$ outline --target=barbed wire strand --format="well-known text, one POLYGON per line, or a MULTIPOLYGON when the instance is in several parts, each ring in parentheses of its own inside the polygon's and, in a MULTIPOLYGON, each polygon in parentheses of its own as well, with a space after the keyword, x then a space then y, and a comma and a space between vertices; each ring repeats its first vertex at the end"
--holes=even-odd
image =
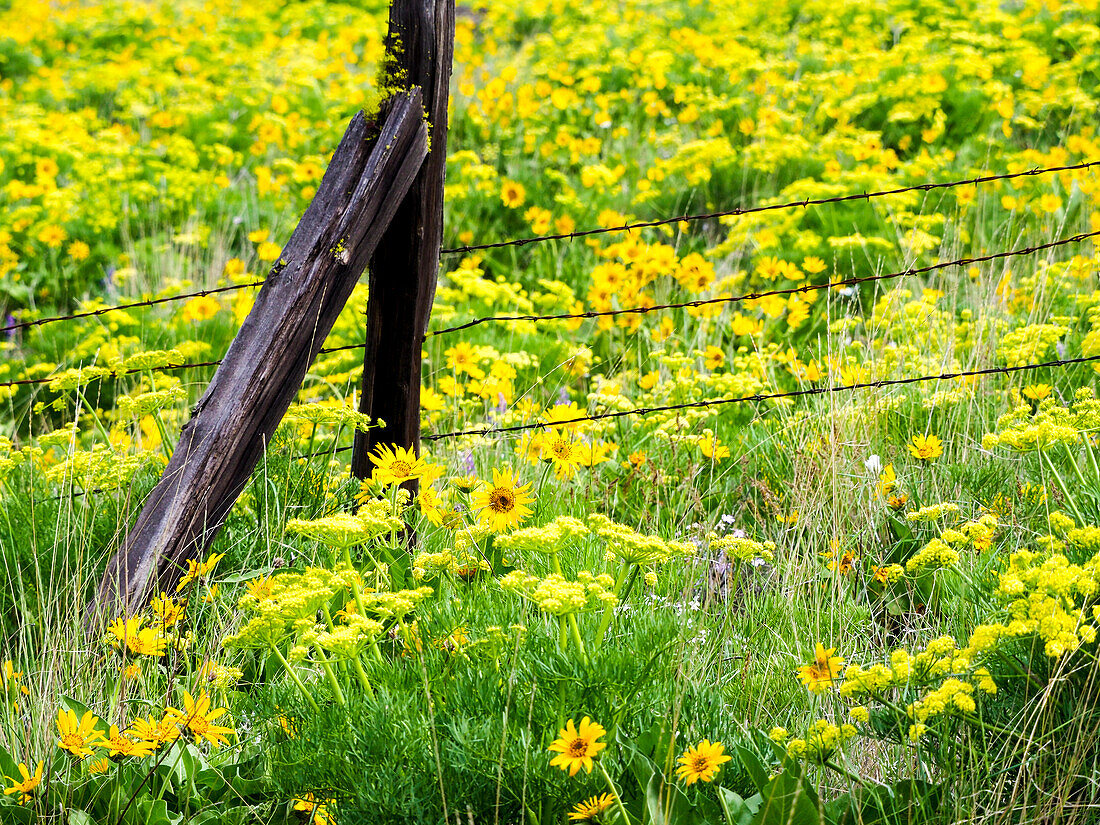
POLYGON ((779 393, 764 393, 728 398, 712 399, 673 405, 640 408, 596 414, 566 420, 472 430, 458 431, 432 435, 421 435, 422 440, 431 441, 468 436, 484 436, 550 428, 566 425, 628 416, 716 406, 735 403, 756 402, 903 385, 929 381, 940 381, 983 376, 994 374, 1006 374, 1043 368, 1053 368, 1100 361, 1100 354, 1038 363, 927 375, 903 379, 889 379, 845 385, 816 387, 779 393))
MULTIPOLYGON (((179 364, 169 364, 140 368, 129 369, 119 373, 112 372, 92 378, 91 380, 99 380, 99 378, 118 377, 152 371, 156 372, 185 369, 219 366, 225 359, 219 359, 203 362, 190 362, 179 364)), ((62 375, 54 375, 40 378, 13 380, 0 383, 0 389, 16 386, 39 384, 47 384, 57 381, 62 375)), ((327 354, 352 349, 364 349, 366 344, 354 344, 322 349, 318 351, 318 355, 327 354)), ((96 369, 95 365, 80 368, 69 368, 75 370, 96 369)))
MULTIPOLYGON (((1027 255, 1086 240, 1100 235, 1099 231, 1080 234, 1039 245, 980 256, 959 259, 886 274, 853 278, 821 284, 809 284, 801 286, 713 299, 703 299, 687 302, 603 311, 535 316, 488 316, 472 320, 461 325, 428 332, 425 338, 461 331, 486 322, 540 321, 595 318, 629 314, 643 314, 662 310, 755 300, 766 297, 795 294, 836 287, 850 286, 928 273, 955 266, 964 266, 1012 257, 1027 255)), ((218 366, 223 362, 219 360, 173 364, 144 368, 137 368, 113 375, 117 377, 149 371, 163 371, 218 366)), ((24 385, 48 384, 58 380, 58 375, 0 382, 0 389, 24 385)), ((318 355, 366 348, 364 344, 351 344, 320 349, 318 355)))
POLYGON ((15 323, 4 327, 0 327, 0 333, 10 332, 25 328, 34 327, 56 322, 68 321, 98 316, 112 312, 157 305, 182 300, 238 290, 263 285, 263 280, 246 283, 200 290, 195 292, 175 295, 126 304, 109 306, 63 316, 55 316, 15 323))
MULTIPOLYGON (((435 441, 461 437, 497 435, 541 429, 629 416, 717 406, 726 404, 756 402, 903 385, 929 381, 940 381, 983 376, 993 374, 1006 374, 1043 368, 1054 368, 1077 364, 1100 362, 1100 354, 1069 359, 968 371, 952 372, 901 379, 890 379, 846 385, 827 386, 777 393, 759 393, 747 396, 705 400, 674 405, 637 408, 629 410, 595 414, 566 420, 459 431, 437 434, 421 434, 421 441, 435 441)), ((354 448, 350 445, 327 450, 293 456, 291 460, 301 460, 346 452, 354 448)))
POLYGON ((790 202, 701 213, 686 214, 676 217, 656 219, 607 227, 536 236, 451 248, 441 249, 441 255, 466 254, 471 252, 515 246, 520 247, 531 244, 555 240, 571 240, 594 235, 622 232, 671 224, 745 215, 801 207, 808 207, 857 200, 865 200, 917 191, 929 192, 935 190, 1058 172, 1081 170, 1100 165, 1100 161, 1088 161, 1078 164, 1032 169, 1019 172, 983 176, 962 180, 921 184, 899 188, 790 202))
POLYGON ((528 315, 488 316, 474 319, 459 325, 428 332, 425 338, 462 331, 487 322, 543 321, 598 318, 629 314, 643 314, 668 309, 693 308, 717 304, 741 302, 760 299, 765 297, 787 295, 893 279, 931 272, 955 266, 963 266, 1011 257, 1031 254, 1053 248, 1082 241, 1100 235, 1100 231, 1080 234, 1039 245, 982 256, 961 259, 885 274, 852 278, 820 284, 807 284, 802 286, 724 297, 625 309, 549 315, 528 315))
MULTIPOLYGON (((855 200, 864 200, 916 191, 928 191, 1052 173, 1087 169, 1100 164, 1100 160, 1053 167, 1035 168, 1019 172, 984 176, 960 180, 922 184, 893 189, 806 200, 657 219, 612 227, 604 227, 557 234, 528 237, 454 248, 443 248, 439 254, 447 255, 512 246, 520 246, 554 240, 569 240, 600 234, 620 232, 669 224, 743 215, 799 207, 808 207, 855 200)), ((94 317, 116 311, 139 308, 243 289, 263 285, 263 280, 250 283, 207 289, 149 300, 99 308, 83 312, 19 322, 0 328, 1 333, 58 322, 94 317)))
MULTIPOLYGON (((826 386, 779 393, 758 393, 753 395, 719 399, 711 399, 674 405, 638 408, 629 410, 595 414, 566 420, 434 434, 421 434, 421 441, 435 441, 461 437, 477 436, 481 437, 556 427, 622 417, 680 410, 704 408, 728 404, 766 401, 903 385, 931 381, 951 380, 997 374, 1007 374, 1044 368, 1055 368, 1078 364, 1100 362, 1100 354, 1038 363, 927 375, 903 379, 886 379, 849 385, 826 386)), ((292 456, 289 460, 300 461, 321 456, 333 456, 355 449, 352 445, 292 456)), ((102 492, 101 488, 89 491, 73 492, 73 496, 102 492)))

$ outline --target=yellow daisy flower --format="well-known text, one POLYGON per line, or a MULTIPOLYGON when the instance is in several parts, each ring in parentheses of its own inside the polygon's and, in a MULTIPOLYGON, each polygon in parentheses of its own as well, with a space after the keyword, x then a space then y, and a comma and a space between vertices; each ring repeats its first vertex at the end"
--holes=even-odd
POLYGON ((559 731, 559 737, 549 746, 549 750, 560 754, 551 760, 550 764, 568 771, 570 776, 574 776, 582 766, 591 774, 594 758, 607 744, 595 741, 607 732, 602 726, 593 722, 586 716, 582 720, 578 728, 571 719, 566 723, 566 727, 559 731))
POLYGON ((173 709, 168 709, 174 714, 179 714, 179 723, 188 729, 197 740, 206 739, 216 746, 228 741, 228 736, 235 733, 233 728, 215 725, 213 721, 228 711, 225 707, 211 710, 211 700, 206 691, 202 690, 197 700, 187 691, 183 692, 184 708, 183 712, 173 709))
POLYGON ((613 795, 605 793, 599 796, 593 796, 582 802, 575 804, 572 812, 568 814, 568 819, 575 821, 587 821, 595 818, 607 810, 616 802, 613 795))
POLYGON ((12 778, 5 775, 4 779, 13 784, 4 791, 5 795, 17 793, 21 794, 20 803, 26 805, 32 801, 35 790, 41 782, 44 763, 39 760, 35 772, 32 776, 26 763, 19 763, 18 768, 23 780, 19 782, 12 778))
POLYGON ((711 743, 705 738, 697 745, 689 748, 677 759, 680 766, 676 769, 677 777, 683 780, 689 786, 697 781, 711 782, 724 762, 730 761, 731 757, 724 754, 724 747, 721 742, 711 743))
POLYGON ((493 469, 493 483, 471 493, 471 506, 478 514, 479 520, 494 532, 500 532, 519 525, 532 511, 527 505, 533 501, 535 497, 530 493, 531 483, 521 485, 510 468, 502 470, 493 469))
POLYGON ((371 477, 372 481, 382 486, 402 483, 409 480, 421 478, 428 471, 428 465, 422 458, 418 457, 412 449, 395 446, 379 445, 374 453, 369 456, 374 466, 371 477))
POLYGON ((797 669, 798 675, 809 691, 816 693, 822 692, 834 682, 840 675, 840 669, 844 662, 844 658, 832 656, 836 648, 824 649, 821 644, 817 643, 815 653, 815 660, 810 664, 797 669))
POLYGON ((941 440, 937 436, 933 435, 924 436, 920 435, 915 435, 908 449, 911 456, 922 461, 931 461, 941 456, 943 452, 941 440))
POLYGON ((81 759, 90 755, 94 752, 95 748, 103 745, 103 734, 95 727, 101 720, 90 711, 86 712, 78 722, 75 711, 69 709, 58 709, 57 724, 60 736, 58 747, 69 752, 74 756, 81 759))

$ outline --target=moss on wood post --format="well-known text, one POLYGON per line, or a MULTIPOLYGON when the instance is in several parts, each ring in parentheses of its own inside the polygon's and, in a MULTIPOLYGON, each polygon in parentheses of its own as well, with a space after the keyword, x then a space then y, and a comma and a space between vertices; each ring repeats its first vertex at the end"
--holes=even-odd
POLYGON ((421 350, 435 293, 443 226, 443 201, 449 92, 454 40, 454 0, 392 0, 386 55, 382 70, 382 86, 420 86, 429 130, 429 155, 370 261, 366 343, 360 411, 385 422, 385 426, 355 435, 352 470, 359 479, 370 475, 372 467, 368 454, 379 444, 394 444, 419 451, 420 420, 421 350))

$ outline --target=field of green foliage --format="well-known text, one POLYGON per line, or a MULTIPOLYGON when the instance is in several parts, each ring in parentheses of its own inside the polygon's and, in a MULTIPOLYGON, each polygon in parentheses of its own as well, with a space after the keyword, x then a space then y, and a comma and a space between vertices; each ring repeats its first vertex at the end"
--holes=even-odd
MULTIPOLYGON (((335 823, 873 825, 1100 822, 1100 398, 1100 255, 1091 237, 1026 250, 1099 230, 1100 3, 1095 0, 533 0, 459 4, 447 166, 445 248, 1059 167, 1007 179, 443 255, 431 330, 487 316, 572 314, 710 301, 680 308, 557 320, 489 322, 425 340, 422 453, 380 449, 365 483, 348 469, 363 357, 359 348, 321 354, 207 557, 192 563, 179 589, 87 636, 84 608, 154 485, 214 367, 228 346, 316 188, 350 116, 374 105, 388 9, 384 0, 0 0, 0 824, 129 825, 335 823), (94 310, 219 287, 235 289, 94 315, 94 310), (448 433, 532 424, 532 430, 457 436, 448 433), (837 390, 710 405, 702 401, 837 390)), ((324 345, 336 349, 364 342, 365 278, 324 345)))

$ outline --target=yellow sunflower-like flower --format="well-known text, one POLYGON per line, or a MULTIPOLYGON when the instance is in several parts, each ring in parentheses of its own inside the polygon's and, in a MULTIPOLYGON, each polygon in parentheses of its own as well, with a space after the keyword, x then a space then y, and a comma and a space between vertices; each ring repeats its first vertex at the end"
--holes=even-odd
POLYGON ((179 724, 185 727, 199 740, 206 739, 216 746, 228 741, 228 736, 235 733, 234 728, 215 725, 213 721, 228 711, 225 707, 211 710, 211 699, 204 689, 196 701, 188 691, 183 692, 184 708, 183 712, 173 709, 168 709, 179 716, 179 724))
POLYGON ((413 450, 395 446, 379 445, 374 453, 369 456, 374 466, 370 480, 382 486, 402 483, 409 480, 421 478, 428 471, 428 465, 423 459, 417 456, 413 450))
POLYGON ((303 797, 295 798, 293 808, 296 811, 306 812, 307 820, 313 825, 335 825, 335 820, 327 807, 331 800, 320 800, 311 793, 306 793, 303 797))
POLYGON ((120 732, 117 726, 111 725, 110 734, 101 746, 108 750, 108 756, 112 757, 119 756, 126 756, 139 758, 150 755, 156 748, 154 744, 148 741, 136 740, 125 732, 120 732))
POLYGON ((188 569, 181 579, 176 588, 177 592, 181 591, 193 581, 210 575, 219 562, 225 555, 223 552, 209 555, 203 562, 198 562, 192 559, 187 560, 188 569))
POLYGON ((697 781, 711 782, 720 769, 721 765, 732 758, 724 753, 724 746, 719 742, 712 743, 705 738, 697 745, 689 748, 677 759, 680 766, 676 769, 677 777, 683 780, 689 786, 697 781))
POLYGON ((549 750, 560 754, 551 760, 550 764, 568 771, 570 776, 574 776, 582 766, 591 774, 594 758, 607 744, 595 741, 606 733, 604 728, 586 716, 582 720, 579 727, 575 726, 573 720, 569 720, 564 728, 559 731, 559 737, 549 746, 549 750))
POLYGON ((926 436, 916 435, 913 437, 912 442, 908 447, 910 455, 915 458, 922 461, 931 461, 942 455, 943 451, 941 440, 936 436, 931 434, 926 436))
POLYGON ((532 484, 521 485, 510 468, 502 470, 493 469, 493 483, 474 492, 471 496, 471 506, 478 514, 479 520, 494 532, 501 532, 516 526, 522 522, 533 511, 527 505, 535 499, 530 492, 532 484))
POLYGON ((91 755, 97 747, 103 746, 103 735, 96 727, 100 720, 90 711, 86 712, 78 722, 75 711, 68 709, 59 709, 57 719, 57 724, 60 736, 58 747, 69 752, 74 756, 81 759, 91 755))
POLYGON ((25 805, 30 803, 33 799, 35 790, 41 782, 44 763, 39 761, 33 776, 25 763, 18 763, 18 769, 22 777, 22 781, 17 781, 10 777, 4 776, 5 780, 13 784, 4 790, 5 795, 17 793, 21 794, 20 803, 25 805))
POLYGON ((798 668, 797 674, 810 692, 818 693, 822 692, 834 682, 840 675, 840 669, 844 662, 843 658, 832 655, 836 648, 825 649, 818 642, 815 652, 815 660, 808 665, 798 668))
POLYGON ((593 796, 582 802, 575 804, 572 811, 568 815, 569 819, 575 821, 587 821, 595 818, 607 810, 616 802, 613 795, 605 793, 599 796, 593 796))

